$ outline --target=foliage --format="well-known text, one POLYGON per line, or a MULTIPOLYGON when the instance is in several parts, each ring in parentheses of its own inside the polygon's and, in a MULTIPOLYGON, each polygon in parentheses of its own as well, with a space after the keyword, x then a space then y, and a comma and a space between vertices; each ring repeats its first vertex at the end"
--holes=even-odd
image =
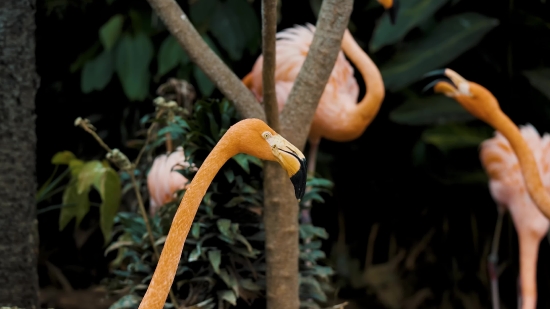
POLYGON ((120 179, 118 173, 112 169, 107 161, 91 160, 93 161, 85 161, 78 159, 71 151, 63 151, 56 153, 50 162, 56 166, 56 169, 47 182, 43 184, 37 193, 36 198, 37 203, 50 198, 54 195, 62 191, 63 192, 61 210, 59 220, 59 229, 62 230, 74 219, 76 220, 75 228, 79 226, 83 219, 90 210, 91 203, 89 195, 92 188, 99 193, 101 201, 99 206, 100 214, 100 227, 106 244, 110 241, 114 219, 120 206, 121 190, 120 179), (61 165, 67 166, 67 169, 54 179, 57 169, 61 165), (67 177, 69 177, 68 184, 60 186, 58 185, 67 177))
MULTIPOLYGON (((83 93, 89 93, 95 90, 101 91, 111 82, 115 73, 127 98, 131 101, 142 101, 147 98, 151 83, 171 73, 180 78, 194 82, 204 97, 210 96, 215 88, 213 84, 199 68, 192 62, 176 40, 152 14, 152 12, 138 9, 133 4, 127 3, 123 5, 108 4, 105 9, 113 13, 98 30, 98 35, 91 47, 80 55, 71 66, 71 72, 81 71, 81 89, 83 93), (155 75, 151 74, 151 64, 156 64, 155 75), (155 47, 155 42, 161 42, 159 48, 155 47), (152 60, 157 59, 156 63, 152 60)), ((189 7, 189 17, 208 45, 227 63, 239 61, 246 53, 255 54, 260 45, 260 22, 247 0, 202 0, 193 2, 189 7)))
MULTIPOLYGON (((230 304, 234 306, 241 301, 249 303, 265 294, 265 263, 264 250, 265 234, 261 217, 263 198, 261 175, 262 162, 257 158, 244 154, 238 154, 224 165, 210 186, 199 208, 184 249, 175 280, 175 288, 180 299, 184 299, 184 306, 194 305, 200 308, 225 308, 230 304)), ((192 116, 185 120, 178 116, 174 117, 174 124, 157 131, 156 139, 147 149, 152 152, 163 142, 167 132, 182 146, 190 164, 200 165, 229 127, 239 119, 234 108, 227 100, 217 101, 197 101, 192 116)), ((118 255, 112 265, 116 276, 108 283, 112 289, 131 286, 131 294, 141 297, 146 289, 155 267, 152 248, 144 235, 146 231, 143 218, 136 213, 120 212, 116 219, 121 233, 116 241, 106 251, 118 250, 118 255)), ((320 265, 319 261, 325 257, 318 238, 326 239, 328 235, 323 228, 307 225, 300 228, 301 238, 313 238, 312 242, 301 247, 301 287, 304 301, 311 299, 325 303, 328 279, 333 272, 330 267, 320 265)), ((162 246, 183 193, 182 191, 176 200, 163 206, 159 214, 152 217, 153 232, 158 244, 162 246)), ((329 192, 332 182, 321 178, 313 178, 309 180, 312 190, 304 197, 303 202, 310 200, 323 201, 321 194, 329 192)), ((193 179, 193 170, 189 168, 181 172, 189 179, 193 179)), ((304 302, 305 308, 319 308, 314 302, 304 302)), ((121 305, 117 303, 111 308, 117 308, 121 305)), ((136 308, 136 304, 127 308, 136 308)))

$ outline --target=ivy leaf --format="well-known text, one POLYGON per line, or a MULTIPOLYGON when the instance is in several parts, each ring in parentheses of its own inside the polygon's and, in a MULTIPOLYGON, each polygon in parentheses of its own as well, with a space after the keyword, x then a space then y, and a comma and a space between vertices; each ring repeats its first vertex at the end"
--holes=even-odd
POLYGON ((190 5, 189 10, 190 11, 189 15, 192 22, 196 25, 200 25, 208 21, 209 17, 211 17, 214 10, 218 1, 216 0, 199 0, 201 1, 196 1, 190 5))
POLYGON ((193 223, 192 226, 191 233, 193 238, 198 239, 200 238, 200 224, 198 223, 193 223))
POLYGON ((100 207, 100 224, 101 230, 104 236, 105 244, 107 244, 111 237, 111 233, 114 222, 114 219, 119 209, 121 198, 121 184, 119 176, 111 167, 105 168, 103 174, 97 178, 94 184, 95 189, 99 192, 102 200, 100 207))
POLYGON ((76 156, 70 151, 63 151, 56 153, 52 158, 51 163, 55 165, 67 165, 71 162, 69 161, 76 159, 76 156))
POLYGON ((227 169, 224 170, 224 174, 226 177, 229 183, 232 183, 234 181, 235 177, 233 170, 227 168, 227 169))
POLYGON ((380 68, 384 81, 385 86, 392 91, 397 91, 422 78, 422 75, 432 70, 442 67, 469 49, 478 44, 481 40, 488 32, 499 24, 497 19, 487 17, 477 13, 465 13, 446 18, 435 29, 397 53, 391 60, 380 68))
POLYGON ((133 37, 127 34, 123 35, 116 50, 116 70, 126 95, 132 101, 145 99, 149 91, 149 82, 150 78, 149 69, 149 65, 153 56, 153 45, 149 37, 140 32, 133 37))
POLYGON ((102 44, 107 51, 111 50, 115 44, 119 37, 122 31, 123 21, 124 23, 124 17, 120 14, 116 14, 109 19, 99 30, 99 37, 102 44))
POLYGON ((110 81, 114 72, 114 57, 111 51, 104 50, 95 58, 85 63, 82 71, 81 72, 81 89, 83 93, 89 93, 95 90, 103 90, 110 81))
POLYGON ((221 261, 221 252, 218 250, 212 250, 208 252, 208 257, 211 264, 216 274, 219 274, 219 268, 221 261))
POLYGON ((64 207, 61 210, 59 221, 59 231, 63 230, 70 221, 74 218, 76 218, 76 225, 74 226, 79 226, 82 220, 89 211, 90 207, 90 203, 88 197, 89 189, 83 192, 79 193, 78 190, 78 184, 77 180, 73 178, 69 184, 64 191, 62 199, 64 207))
POLYGON ((184 65, 189 63, 189 58, 174 36, 170 35, 162 42, 159 50, 158 61, 158 75, 162 76, 178 66, 180 63, 184 65))

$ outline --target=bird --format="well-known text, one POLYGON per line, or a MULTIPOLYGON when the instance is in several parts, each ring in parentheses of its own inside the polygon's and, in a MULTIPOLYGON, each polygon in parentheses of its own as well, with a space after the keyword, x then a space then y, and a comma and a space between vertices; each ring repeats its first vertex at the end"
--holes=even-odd
MULTIPOLYGON (((342 39, 342 49, 356 66, 363 77, 368 87, 366 94, 358 104, 359 86, 353 74, 354 70, 341 51, 338 54, 335 64, 320 100, 311 125, 308 138, 310 145, 310 150, 308 156, 308 171, 311 175, 315 170, 316 156, 321 138, 339 142, 346 142, 359 138, 377 114, 385 95, 385 89, 380 71, 376 65, 355 41, 347 29, 342 39)), ((297 25, 277 33, 276 54, 275 86, 279 112, 283 109, 291 89, 305 60, 315 32, 315 26, 306 23, 306 26, 297 25)), ((249 73, 243 78, 243 82, 254 94, 258 100, 262 102, 262 77, 263 57, 260 55, 249 73)))
POLYGON ((162 309, 169 292, 175 276, 186 238, 188 234, 199 206, 210 184, 225 162, 235 155, 243 153, 265 160, 278 162, 287 173, 294 187, 296 199, 301 200, 305 192, 307 173, 307 160, 301 151, 276 132, 260 119, 251 118, 242 120, 231 126, 218 142, 202 164, 191 182, 188 186, 181 202, 176 212, 168 234, 158 263, 147 290, 140 304, 138 309, 162 309))
MULTIPOLYGON (((535 156, 518 128, 512 121, 500 108, 498 101, 490 91, 481 85, 467 80, 451 69, 447 69, 432 71, 424 76, 441 76, 424 87, 424 92, 431 88, 436 93, 440 93, 454 99, 469 113, 488 124, 506 138, 518 161, 519 167, 527 193, 535 205, 546 218, 550 220, 550 195, 544 185, 535 156)), ((521 288, 521 295, 527 297, 522 303, 522 309, 535 308, 532 299, 536 300, 537 290, 533 290, 532 286, 520 280, 521 288)), ((521 264, 519 273, 522 273, 521 267, 526 265, 521 264)))
POLYGON ((163 154, 156 157, 150 170, 147 176, 147 186, 150 198, 150 205, 149 210, 151 217, 155 214, 161 206, 173 200, 176 192, 185 188, 189 180, 176 170, 182 170, 190 166, 189 164, 185 159, 183 147, 176 147, 176 151, 169 154, 163 154))
MULTIPOLYGON (((490 192, 499 209, 497 223, 493 240, 494 256, 490 261, 493 301, 493 308, 499 308, 498 285, 498 280, 495 273, 497 259, 498 245, 503 211, 508 210, 511 216, 518 235, 520 268, 520 283, 523 291, 521 297, 522 309, 536 309, 537 293, 536 273, 539 247, 541 241, 549 231, 550 221, 540 211, 533 202, 526 190, 517 157, 512 150, 509 143, 503 135, 496 130, 494 137, 485 141, 481 145, 480 158, 483 166, 490 179, 489 184, 490 192)), ((538 132, 531 124, 520 127, 520 132, 534 156, 546 190, 550 190, 550 135, 546 133, 541 137, 538 132)))

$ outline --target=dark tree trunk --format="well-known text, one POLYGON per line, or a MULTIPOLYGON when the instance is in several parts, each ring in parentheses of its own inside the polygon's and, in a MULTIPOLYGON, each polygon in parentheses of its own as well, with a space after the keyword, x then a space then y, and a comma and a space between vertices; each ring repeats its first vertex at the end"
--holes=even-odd
POLYGON ((36 189, 35 170, 35 148, 36 144, 34 102, 39 82, 35 66, 35 0, 0 0, 0 306, 16 306, 26 308, 39 308, 38 297, 38 281, 36 268, 37 250, 35 228, 35 202, 34 198, 36 189))

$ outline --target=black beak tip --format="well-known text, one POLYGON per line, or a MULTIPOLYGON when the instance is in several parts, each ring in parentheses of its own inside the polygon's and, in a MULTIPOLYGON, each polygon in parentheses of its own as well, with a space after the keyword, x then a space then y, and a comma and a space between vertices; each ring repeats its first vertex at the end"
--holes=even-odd
POLYGON ((440 77, 435 80, 432 81, 428 84, 422 89, 422 93, 426 93, 433 89, 434 86, 439 82, 446 82, 456 87, 456 86, 450 78, 445 75, 445 69, 437 69, 439 70, 434 70, 427 73, 423 75, 424 80, 425 79, 429 77, 440 77))
POLYGON ((397 16, 399 10, 399 6, 400 6, 399 0, 394 0, 393 3, 392 7, 388 9, 388 12, 391 24, 394 25, 395 25, 397 16))
POLYGON ((297 173, 293 175, 290 179, 294 187, 295 191, 295 195, 298 201, 301 201, 305 193, 307 178, 307 163, 306 159, 302 159, 304 160, 300 160, 300 168, 297 173))

